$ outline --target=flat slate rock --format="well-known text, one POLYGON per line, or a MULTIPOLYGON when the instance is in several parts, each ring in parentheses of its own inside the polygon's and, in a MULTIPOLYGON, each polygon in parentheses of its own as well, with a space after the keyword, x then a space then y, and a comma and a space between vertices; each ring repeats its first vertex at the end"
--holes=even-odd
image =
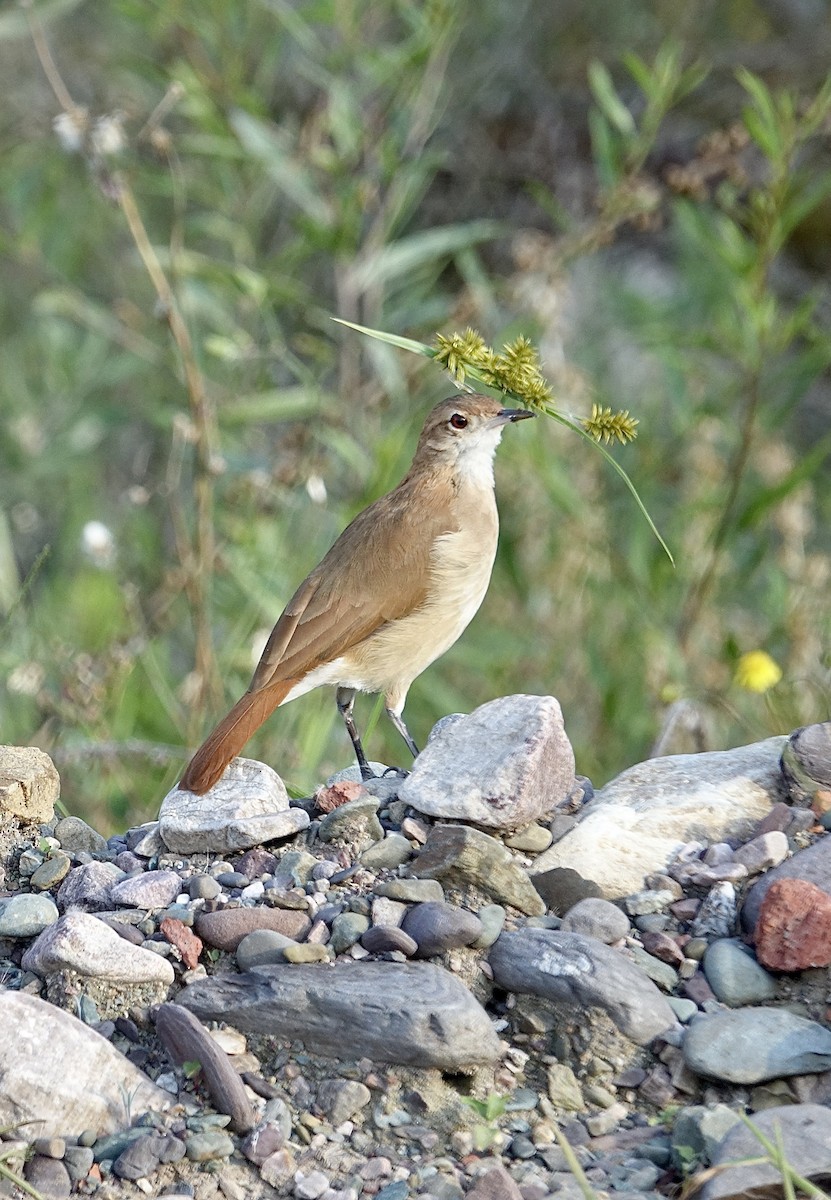
POLYGON ((575 769, 574 753, 564 729, 561 708, 552 696, 516 695, 498 698, 438 728, 416 760, 412 771, 398 790, 399 799, 433 817, 465 820, 490 828, 516 830, 549 813, 565 799, 573 785, 575 769))
POLYGON ((714 1012, 695 1017, 688 1028, 683 1047, 684 1060, 691 1070, 704 1077, 735 1084, 752 1084, 788 1076, 820 1073, 831 1069, 831 1031, 818 1023, 782 1009, 759 1006, 714 1012))
POLYGON ((155 1021, 157 1032, 174 1061, 179 1065, 189 1061, 199 1062, 216 1110, 231 1117, 231 1126, 238 1132, 248 1132, 256 1123, 252 1107, 240 1078, 225 1053, 195 1016, 181 1005, 166 1002, 156 1009, 155 1021))
POLYGON ((309 825, 309 815, 302 808, 291 808, 284 783, 272 768, 255 760, 236 758, 229 764, 220 780, 203 796, 174 787, 163 800, 159 818, 159 832, 165 845, 173 853, 217 852, 222 853, 246 849, 274 839, 288 837, 309 825))
POLYGON ((257 968, 242 975, 216 977, 191 983, 176 998, 202 1020, 222 1020, 245 1032, 258 1032, 304 1042, 313 1052, 336 1057, 367 1057, 376 1061, 451 1071, 496 1063, 500 1055, 500 1042, 484 1009, 460 981, 442 968, 429 963, 345 962, 334 965, 277 965, 257 968))
POLYGON ((124 1098, 129 1097, 133 1112, 165 1109, 173 1102, 170 1094, 161 1090, 99 1034, 68 1013, 47 1002, 21 992, 0 989, 0 1127, 26 1124, 26 1137, 75 1137, 88 1128, 104 1134, 122 1129, 129 1121, 124 1098))
POLYGON ((490 950, 489 959, 496 983, 505 990, 544 996, 570 1012, 594 1008, 604 1010, 623 1034, 640 1045, 645 1045, 677 1023, 674 1013, 653 982, 632 962, 622 954, 596 939, 579 934, 531 927, 501 934, 490 950))
POLYGON ((519 864, 503 843, 479 830, 465 825, 437 825, 431 831, 425 845, 409 870, 417 878, 444 881, 456 886, 472 886, 500 903, 509 905, 528 915, 539 916, 545 914, 545 903, 532 884, 528 874, 519 864))
MULTIPOLYGON (((793 1104, 769 1109, 752 1115, 752 1123, 769 1140, 775 1142, 780 1136, 785 1159, 798 1175, 819 1185, 826 1185, 831 1175, 831 1110, 824 1106, 813 1104, 793 1104)), ((700 1200, 762 1200, 783 1195, 781 1174, 767 1159, 767 1153, 751 1129, 742 1123, 732 1126, 712 1158, 712 1165, 717 1168, 698 1194, 700 1200)))

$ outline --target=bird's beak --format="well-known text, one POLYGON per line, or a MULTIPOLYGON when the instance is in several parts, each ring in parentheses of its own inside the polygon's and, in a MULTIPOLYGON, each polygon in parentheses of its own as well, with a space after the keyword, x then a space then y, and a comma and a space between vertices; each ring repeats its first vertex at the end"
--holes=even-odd
POLYGON ((501 409, 497 415, 497 419, 501 422, 515 422, 525 419, 535 417, 534 413, 525 409, 501 409))

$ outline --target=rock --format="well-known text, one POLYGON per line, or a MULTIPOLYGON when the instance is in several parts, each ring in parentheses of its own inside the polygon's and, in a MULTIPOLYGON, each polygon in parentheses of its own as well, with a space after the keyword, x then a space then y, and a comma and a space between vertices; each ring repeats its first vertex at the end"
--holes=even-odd
POLYGON ((506 910, 500 905, 492 904, 486 905, 479 909, 478 915, 482 928, 482 932, 472 944, 477 949, 489 949, 501 933, 504 927, 506 918, 506 910))
POLYGON ((369 918, 359 913, 347 911, 337 915, 332 922, 330 944, 335 954, 341 954, 357 943, 369 928, 369 918))
POLYGON ((239 1132, 248 1132, 256 1122, 251 1105, 239 1076, 228 1060, 228 1056, 216 1043, 193 1014, 177 1003, 159 1005, 155 1018, 157 1032, 176 1065, 191 1061, 199 1062, 205 1082, 217 1111, 230 1116, 232 1128, 239 1132))
POLYGON ((25 993, 0 990, 0 1104, 0 1127, 28 1123, 41 1137, 62 1136, 75 1137, 88 1127, 106 1134, 122 1127, 130 1118, 125 1109, 125 1096, 130 1096, 133 1112, 168 1108, 172 1098, 153 1084, 106 1040, 67 1012, 25 993))
POLYGON ((72 1183, 68 1172, 62 1161, 36 1154, 24 1167, 23 1176, 36 1195, 42 1196, 44 1200, 61 1200, 71 1195, 72 1183))
POLYGON ((164 908, 173 902, 183 887, 182 879, 176 872, 168 870, 146 871, 141 875, 123 880, 113 885, 110 890, 110 899, 113 904, 149 910, 164 908))
POLYGON ((433 902, 441 903, 445 900, 444 890, 439 882, 433 879, 403 878, 390 880, 376 885, 374 890, 377 896, 410 903, 433 902))
POLYGON ((655 1037, 676 1025, 675 1017, 666 1000, 651 981, 631 962, 621 954, 595 939, 578 934, 532 928, 503 933, 491 949, 489 959, 496 983, 507 990, 545 996, 566 1012, 597 1008, 604 1010, 623 1034, 640 1045, 646 1045, 655 1037))
POLYGON ((683 1047, 684 1060, 689 1068, 699 1075, 729 1083, 750 1084, 786 1076, 820 1072, 831 1068, 831 1031, 816 1023, 782 1009, 757 1007, 721 1011, 696 1017, 689 1026, 683 1047))
POLYGON ((46 891, 52 888, 65 879, 71 867, 71 861, 67 854, 56 852, 34 871, 30 877, 30 886, 35 889, 46 891))
POLYGON ((585 1109, 585 1103, 578 1080, 573 1071, 568 1065, 561 1063, 549 1065, 547 1075, 547 1091, 549 1099, 555 1107, 564 1111, 580 1112, 585 1109))
POLYGON ((223 1020, 246 1032, 279 1032, 281 1037, 303 1041, 318 1054, 342 1056, 346 1039, 350 1056, 450 1071, 497 1062, 501 1045, 486 1013, 465 986, 444 969, 429 963, 345 962, 332 965, 277 965, 248 972, 243 976, 219 976, 189 984, 176 999, 203 1020, 223 1020))
POLYGON ((283 955, 285 961, 290 963, 303 964, 318 963, 330 961, 333 955, 327 946, 317 943, 307 943, 301 944, 295 943, 284 948, 283 955))
POLYGON ((793 856, 764 874, 750 889, 744 899, 741 915, 742 926, 746 932, 752 932, 756 926, 764 897, 771 886, 783 879, 796 879, 811 883, 831 895, 831 838, 820 837, 814 844, 796 852, 793 856))
POLYGON ((720 938, 708 946, 704 959, 704 973, 710 986, 722 1004, 727 1004, 732 1008, 740 1008, 745 1004, 763 1004, 767 1000, 772 1000, 777 993, 776 981, 755 959, 752 952, 736 938, 720 938))
MULTIPOLYGON (((753 1115, 752 1124, 773 1144, 780 1138, 785 1159, 798 1176, 824 1185, 831 1174, 831 1112, 827 1107, 811 1104, 778 1106, 753 1115)), ((767 1159, 767 1153, 751 1129, 739 1122, 727 1134, 712 1156, 713 1166, 717 1168, 698 1194, 701 1200, 750 1200, 757 1197, 782 1195, 782 1175, 767 1159)))
POLYGON ((229 765, 217 784, 202 796, 174 787, 163 800, 159 818, 159 831, 167 848, 174 853, 186 854, 209 851, 222 853, 246 849, 277 838, 288 837, 309 825, 309 816, 302 808, 290 808, 288 794, 280 777, 268 765, 244 758, 236 758, 229 765))
POLYGON ((639 969, 660 988, 666 992, 672 992, 678 984, 678 973, 666 962, 648 953, 643 947, 633 943, 625 948, 626 957, 630 958, 639 969))
POLYGON ((337 1127, 354 1116, 369 1103, 372 1097, 369 1088, 359 1081, 331 1078, 322 1080, 318 1086, 317 1099, 318 1105, 333 1126, 337 1127))
POLYGON ((143 824, 128 831, 125 835, 128 849, 136 857, 140 860, 154 857, 164 853, 167 848, 161 836, 158 820, 143 824))
POLYGON ((692 1167, 709 1165, 729 1131, 742 1123, 738 1113, 724 1104, 717 1104, 712 1107, 692 1105, 679 1111, 673 1124, 672 1135, 673 1159, 677 1168, 685 1173, 689 1173, 692 1167))
POLYGON ((107 849, 107 842, 105 838, 80 818, 75 816, 68 816, 56 822, 54 834, 63 849, 72 852, 105 853, 107 849))
POLYGON ((552 697, 520 695, 495 699, 434 733, 399 790, 399 798, 421 812, 436 817, 464 820, 491 828, 516 830, 552 811, 566 797, 574 782, 574 755, 564 729, 559 703, 552 697))
POLYGON ((194 969, 198 964, 203 947, 202 941, 180 920, 169 916, 163 918, 160 923, 159 930, 168 942, 178 949, 185 967, 190 970, 194 969))
POLYGON ((531 881, 535 889, 543 899, 546 909, 555 915, 562 916, 582 900, 601 897, 601 888, 591 880, 586 879, 576 871, 568 867, 554 867, 544 871, 536 871, 531 876, 531 881))
POLYGON ((124 878, 124 872, 112 863, 95 861, 76 867, 69 871, 57 894, 57 903, 60 910, 79 909, 88 912, 104 911, 111 908, 110 893, 112 887, 124 878))
POLYGON ((289 850, 281 858, 273 873, 275 887, 283 889, 289 889, 293 887, 303 887, 311 878, 312 872, 317 865, 318 861, 315 856, 304 850, 289 850))
POLYGON ((19 893, 6 900, 0 900, 0 937, 19 938, 33 938, 58 920, 59 915, 57 907, 51 897, 29 893, 19 893))
POLYGON ((778 865, 786 859, 789 853, 788 840, 782 831, 771 831, 755 837, 734 852, 734 861, 746 867, 749 875, 758 874, 778 865))
POLYGON ((234 1143, 229 1135, 220 1130, 209 1130, 205 1132, 191 1134, 186 1143, 186 1154, 188 1159, 195 1162, 208 1162, 219 1159, 230 1157, 234 1150, 234 1143))
POLYGON ((370 795, 344 803, 323 817, 318 828, 318 836, 323 843, 333 842, 356 847, 360 850, 365 850, 384 837, 384 831, 377 817, 380 801, 370 795))
POLYGON ((164 1144, 164 1139, 156 1135, 148 1134, 133 1141, 113 1162, 113 1173, 116 1177, 132 1181, 147 1177, 156 1171, 160 1163, 160 1157, 164 1144))
POLYGON ((74 971, 81 975, 124 983, 150 983, 171 984, 174 979, 173 967, 168 961, 145 949, 133 945, 120 937, 107 925, 93 916, 80 911, 70 911, 44 930, 26 951, 22 961, 24 968, 42 977, 67 969, 74 971))
POLYGON ((630 925, 626 914, 616 905, 603 899, 590 897, 579 901, 568 910, 562 920, 561 929, 565 932, 572 932, 595 938, 609 945, 620 940, 630 932, 630 925))
POLYGON ((795 804, 805 806, 810 805, 817 791, 831 789, 831 722, 822 722, 796 730, 791 734, 783 748, 781 759, 781 768, 787 784, 790 798, 795 804))
POLYGON ((191 877, 187 882, 187 890, 191 899, 214 899, 222 893, 222 887, 214 877, 202 874, 198 874, 191 877))
POLYGON ((468 910, 446 903, 428 902, 412 906, 403 919, 402 928, 416 943, 415 956, 422 958, 440 954, 447 950, 472 944, 482 933, 483 928, 480 919, 468 910))
POLYGON ((413 848, 408 839, 400 834, 393 832, 388 834, 385 838, 372 844, 360 856, 361 865, 369 870, 376 871, 393 868, 405 862, 413 856, 413 848))
POLYGON ((753 936, 758 960, 771 970, 793 972, 813 967, 824 967, 831 964, 831 895, 813 884, 800 879, 783 878, 773 883, 767 891, 761 905, 753 936))
POLYGON ((380 954, 394 951, 398 951, 411 958, 416 952, 418 948, 416 941, 399 927, 391 925, 373 925, 362 935, 361 944, 370 954, 380 954))
POLYGON ((703 901, 690 925, 690 932, 693 937, 727 938, 735 934, 738 921, 736 889, 730 882, 722 882, 712 887, 703 901))
POLYGON ((241 971, 246 971, 258 966, 270 965, 284 960, 283 950, 296 944, 295 940, 274 930, 258 929, 244 936, 236 948, 237 963, 241 971))
POLYGON ((654 758, 628 769, 600 790, 583 810, 579 824, 534 861, 535 874, 556 867, 570 867, 598 885, 606 899, 619 899, 641 889, 644 875, 665 869, 681 845, 698 838, 719 842, 729 837, 745 838, 752 834, 754 826, 781 797, 779 761, 784 738, 771 738, 759 743, 727 751, 654 758))
POLYGON ((476 1181, 473 1188, 467 1193, 467 1200, 523 1200, 522 1192, 506 1170, 501 1164, 487 1168, 484 1172, 476 1181))
POLYGON ((63 1160, 72 1182, 77 1183, 86 1178, 93 1164, 94 1156, 92 1149, 86 1146, 74 1145, 67 1145, 65 1151, 63 1160))
POLYGON ((505 839, 505 844, 511 849, 515 849, 528 854, 538 854, 544 851, 551 845, 553 838, 551 830, 535 821, 505 839))
POLYGON ((259 906, 252 908, 229 908, 209 913, 202 913, 196 918, 195 927, 197 934, 207 945, 229 952, 235 951, 244 937, 255 930, 269 929, 281 933, 286 937, 296 941, 305 937, 311 927, 311 921, 307 913, 299 910, 259 906))
POLYGON ((426 843, 410 869, 412 874, 418 878, 445 880, 452 886, 472 885, 498 902, 509 905, 529 915, 543 915, 546 905, 532 885, 527 872, 518 865, 511 854, 502 843, 477 829, 462 825, 437 825, 431 832, 426 843))
POLYGON ((47 823, 52 819, 54 807, 60 796, 60 782, 57 770, 48 755, 33 747, 0 746, 0 817, 13 817, 33 824, 47 823))

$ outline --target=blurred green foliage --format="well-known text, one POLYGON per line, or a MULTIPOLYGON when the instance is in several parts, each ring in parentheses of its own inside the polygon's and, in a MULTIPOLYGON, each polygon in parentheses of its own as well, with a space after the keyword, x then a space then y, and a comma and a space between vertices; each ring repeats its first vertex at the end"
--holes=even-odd
MULTIPOLYGON (((0 739, 41 745, 56 756, 67 806, 108 829, 152 816, 192 746, 247 684, 259 644, 295 587, 353 514, 404 473, 425 409, 452 388, 432 366, 334 325, 331 315, 423 339, 474 323, 494 345, 525 332, 537 339, 558 406, 584 416, 595 400, 640 418, 639 441, 617 453, 676 556, 674 571, 617 478, 573 436, 542 419, 505 440, 496 465, 503 537, 484 609, 458 644, 413 686, 406 717, 418 741, 437 717, 513 690, 558 695, 582 770, 599 782, 648 753, 663 729, 661 749, 727 746, 828 716, 829 436, 829 94, 820 74, 824 34, 801 28, 798 12, 750 2, 705 5, 679 29, 676 6, 479 3, 327 0, 181 1, 159 5, 48 0, 0 14, 0 65, 9 95, 0 135, 0 318, 4 347, 0 387, 0 739), (763 697, 739 690, 732 678, 740 654, 765 648, 785 677, 763 697)), ((250 746, 302 790, 347 761, 347 744, 330 694, 313 694, 277 713, 250 746)), ((400 760, 398 738, 380 722, 369 743, 373 757, 400 760)))

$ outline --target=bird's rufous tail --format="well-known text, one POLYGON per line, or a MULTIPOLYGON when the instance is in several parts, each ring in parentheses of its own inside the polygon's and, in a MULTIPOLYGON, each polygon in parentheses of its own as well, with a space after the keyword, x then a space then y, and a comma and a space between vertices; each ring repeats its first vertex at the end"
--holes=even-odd
POLYGON ((201 794, 205 793, 219 780, 228 764, 240 752, 251 737, 282 701, 297 681, 289 679, 253 692, 246 692, 210 734, 192 757, 179 783, 179 789, 201 794))

